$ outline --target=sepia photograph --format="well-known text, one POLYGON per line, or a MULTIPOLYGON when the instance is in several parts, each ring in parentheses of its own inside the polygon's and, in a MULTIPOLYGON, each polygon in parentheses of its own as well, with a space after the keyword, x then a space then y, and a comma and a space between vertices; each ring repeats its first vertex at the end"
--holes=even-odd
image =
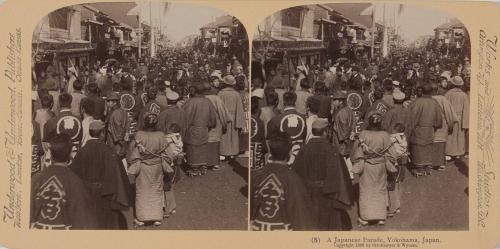
POLYGON ((453 231, 469 229, 469 93, 471 86, 471 49, 469 33, 461 21, 441 10, 415 5, 391 3, 326 3, 297 6, 277 11, 260 22, 252 38, 251 77, 251 154, 250 214, 251 230, 260 231, 280 230, 367 231, 453 231))
POLYGON ((32 90, 32 146, 30 220, 30 229, 60 229, 119 230, 142 229, 171 230, 248 230, 248 206, 249 104, 249 43, 245 29, 238 19, 219 9, 199 5, 176 2, 151 2, 95 2, 63 7, 49 13, 39 21, 32 34, 31 68, 32 90))

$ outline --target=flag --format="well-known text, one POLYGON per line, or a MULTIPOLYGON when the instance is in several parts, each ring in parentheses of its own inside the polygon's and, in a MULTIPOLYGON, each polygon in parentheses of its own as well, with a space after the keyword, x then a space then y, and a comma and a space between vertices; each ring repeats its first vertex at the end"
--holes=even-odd
POLYGON ((134 15, 138 16, 139 15, 141 11, 141 7, 140 5, 136 5, 136 6, 128 11, 126 15, 134 15))
POLYGON ((373 4, 372 6, 371 4, 370 6, 363 10, 359 15, 364 16, 373 16, 374 8, 373 4))

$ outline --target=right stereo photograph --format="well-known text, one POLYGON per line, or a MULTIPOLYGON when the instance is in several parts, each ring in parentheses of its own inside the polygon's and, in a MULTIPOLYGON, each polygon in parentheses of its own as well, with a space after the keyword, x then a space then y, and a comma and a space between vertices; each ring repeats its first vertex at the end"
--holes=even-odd
POLYGON ((460 20, 438 9, 394 3, 339 3, 302 5, 280 10, 260 22, 252 38, 251 85, 251 140, 250 229, 258 231, 280 230, 371 231, 417 231, 421 230, 452 231, 469 229, 468 147, 469 139, 470 39, 467 29, 460 20))

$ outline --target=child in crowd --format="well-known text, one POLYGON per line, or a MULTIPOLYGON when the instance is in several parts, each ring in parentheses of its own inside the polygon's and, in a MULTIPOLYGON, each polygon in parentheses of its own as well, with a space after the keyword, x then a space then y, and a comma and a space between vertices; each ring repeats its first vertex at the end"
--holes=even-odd
POLYGON ((391 149, 392 149, 394 153, 390 153, 395 156, 395 166, 398 172, 392 173, 388 172, 388 184, 387 186, 389 198, 389 206, 388 217, 393 217, 395 214, 400 212, 400 208, 401 188, 400 184, 404 179, 404 171, 407 164, 408 159, 408 155, 407 151, 408 145, 406 137, 404 133, 405 129, 404 125, 400 123, 396 123, 392 130, 394 133, 390 135, 391 140, 393 144, 391 149))
POLYGON ((181 129, 179 125, 173 122, 168 128, 168 133, 164 136, 167 141, 167 147, 163 155, 170 159, 170 167, 167 166, 166 174, 164 176, 164 183, 163 187, 165 192, 164 217, 167 218, 171 215, 176 213, 176 204, 174 192, 174 185, 178 180, 180 176, 180 173, 179 169, 183 162, 185 153, 183 151, 183 145, 182 138, 180 134, 181 129))

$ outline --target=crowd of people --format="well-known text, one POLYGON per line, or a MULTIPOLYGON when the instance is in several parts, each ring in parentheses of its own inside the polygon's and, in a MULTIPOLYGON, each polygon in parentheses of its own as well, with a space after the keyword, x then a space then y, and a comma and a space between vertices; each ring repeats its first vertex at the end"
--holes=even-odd
POLYGON ((447 170, 447 161, 460 161, 467 157, 468 151, 470 64, 466 55, 451 56, 424 50, 406 48, 395 51, 387 58, 377 58, 373 60, 367 58, 327 60, 323 65, 299 63, 295 72, 289 72, 283 64, 278 64, 252 79, 251 100, 251 218, 252 230, 351 230, 353 226, 347 211, 357 205, 358 211, 357 223, 361 226, 376 224, 384 225, 387 218, 400 214, 401 192, 407 170, 416 177, 429 176, 436 170, 447 170))
POLYGON ((249 100, 246 63, 234 56, 208 53, 188 48, 166 48, 153 58, 142 58, 128 57, 123 60, 110 59, 81 67, 71 66, 63 73, 50 65, 34 78, 32 105, 32 156, 31 227, 37 229, 124 229, 128 227, 124 212, 133 206, 134 224, 138 226, 153 224, 159 227, 163 220, 176 212, 175 187, 183 172, 190 176, 202 176, 209 170, 217 171, 222 168, 221 160, 232 160, 248 154, 248 116, 246 112, 249 100))

